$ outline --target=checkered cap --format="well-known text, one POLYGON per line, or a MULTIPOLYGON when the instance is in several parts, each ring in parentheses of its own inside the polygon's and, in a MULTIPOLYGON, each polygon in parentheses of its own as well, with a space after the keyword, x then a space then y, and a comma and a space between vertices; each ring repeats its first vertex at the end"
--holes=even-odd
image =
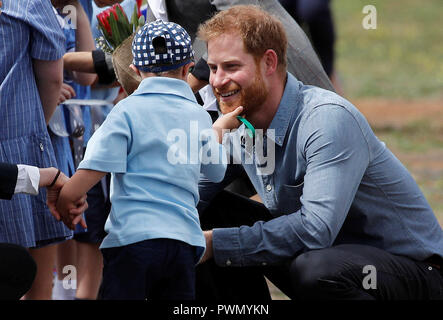
POLYGON ((191 39, 187 32, 180 25, 170 22, 165 22, 160 19, 145 25, 136 33, 132 45, 133 63, 139 70, 147 72, 162 72, 178 68, 193 60, 194 56, 194 52, 192 48, 191 39), (160 49, 157 44, 160 43, 160 49))

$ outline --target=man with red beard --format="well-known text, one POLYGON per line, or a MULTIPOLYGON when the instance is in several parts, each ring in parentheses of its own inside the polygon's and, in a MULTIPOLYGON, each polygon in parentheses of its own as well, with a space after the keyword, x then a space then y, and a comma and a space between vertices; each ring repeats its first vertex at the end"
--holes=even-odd
MULTIPOLYGON (((197 273, 197 298, 202 299, 256 300, 269 298, 263 274, 291 298, 324 299, 443 299, 442 259, 443 255, 443 231, 427 201, 409 172, 375 135, 364 117, 350 102, 330 91, 303 84, 286 70, 286 35, 281 22, 256 6, 238 6, 219 13, 199 27, 199 37, 207 43, 210 81, 222 112, 227 114, 241 104, 244 108, 243 116, 256 128, 257 135, 252 146, 241 142, 240 156, 235 153, 264 204, 224 191, 215 195, 216 188, 222 189, 229 181, 216 185, 202 181, 200 185, 200 220, 205 233, 207 250, 197 273), (263 174, 262 166, 267 166, 256 157, 248 164, 243 157, 267 145, 275 145, 273 157, 275 170, 263 174)), ((242 126, 229 136, 232 144, 244 140, 246 129, 242 126)))
MULTIPOLYGON (((254 76, 253 74, 252 83, 248 86, 244 87, 232 80, 227 83, 222 83, 227 79, 217 79, 222 82, 218 87, 213 87, 213 90, 219 104, 220 109, 223 114, 231 111, 240 106, 245 106, 244 116, 250 116, 255 107, 259 106, 264 103, 265 100, 268 95, 267 89, 263 82, 263 79, 258 69, 259 65, 256 61, 255 65, 256 69, 254 76)), ((218 80, 214 80, 213 84, 218 80)))

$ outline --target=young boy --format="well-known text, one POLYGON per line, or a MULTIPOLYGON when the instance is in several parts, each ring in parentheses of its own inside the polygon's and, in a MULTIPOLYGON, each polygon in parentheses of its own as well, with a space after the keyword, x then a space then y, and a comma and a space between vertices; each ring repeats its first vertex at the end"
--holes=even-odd
POLYGON ((183 28, 176 24, 158 20, 144 26, 136 35, 133 42, 133 63, 130 67, 142 77, 142 82, 134 93, 116 105, 101 126, 89 141, 84 159, 80 164, 77 172, 61 191, 57 207, 65 223, 72 228, 82 216, 72 217, 67 213, 69 209, 75 207, 74 203, 108 172, 112 172, 111 189, 112 210, 105 226, 108 233, 100 247, 104 258, 103 283, 103 299, 162 299, 177 300, 194 299, 195 265, 200 259, 205 249, 205 241, 199 222, 196 206, 199 200, 198 183, 201 172, 210 180, 217 182, 223 179, 227 163, 225 151, 220 143, 222 129, 237 128, 240 123, 236 118, 242 111, 241 107, 219 119, 211 130, 212 121, 208 113, 198 105, 186 79, 194 57, 190 37, 183 28), (203 157, 209 154, 214 161, 205 161, 203 157))

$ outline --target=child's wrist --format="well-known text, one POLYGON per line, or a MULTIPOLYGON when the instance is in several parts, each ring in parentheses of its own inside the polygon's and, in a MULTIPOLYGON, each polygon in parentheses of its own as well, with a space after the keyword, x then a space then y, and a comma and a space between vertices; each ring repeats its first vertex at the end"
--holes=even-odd
POLYGON ((216 134, 218 139, 218 143, 221 144, 223 139, 223 128, 216 125, 213 125, 213 130, 214 130, 216 134))

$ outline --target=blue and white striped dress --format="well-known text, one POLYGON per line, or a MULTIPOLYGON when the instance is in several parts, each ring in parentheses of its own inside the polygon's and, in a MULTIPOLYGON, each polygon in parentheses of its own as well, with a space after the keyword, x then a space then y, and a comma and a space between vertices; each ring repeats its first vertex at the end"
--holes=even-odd
MULTIPOLYGON (((0 17, 0 161, 12 163, 20 163, 43 167, 56 166, 56 162, 44 119, 43 111, 32 68, 32 59, 47 60, 56 60, 62 57, 64 50, 64 37, 53 11, 50 0, 3 0, 0 17)), ((56 221, 49 212, 46 205, 46 191, 41 188, 39 196, 15 195, 11 201, 0 201, 0 242, 14 243, 29 247, 38 247, 73 236, 72 232, 61 223, 56 221)))

